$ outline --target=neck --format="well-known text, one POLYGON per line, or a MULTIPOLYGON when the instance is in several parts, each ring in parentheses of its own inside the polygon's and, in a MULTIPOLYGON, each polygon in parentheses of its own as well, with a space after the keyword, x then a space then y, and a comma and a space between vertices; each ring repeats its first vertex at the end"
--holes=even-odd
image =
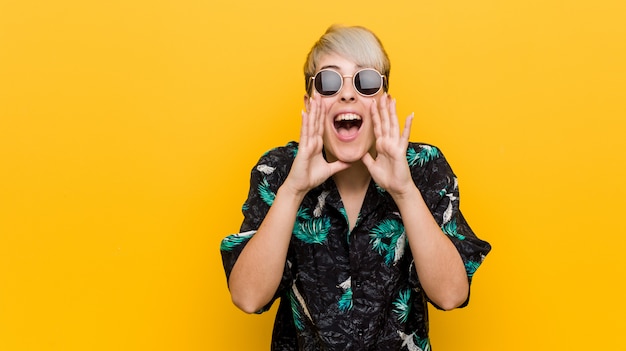
POLYGON ((337 186, 339 190, 344 190, 351 191, 360 190, 364 188, 367 188, 371 180, 371 176, 365 165, 361 162, 357 162, 352 164, 349 168, 337 173, 332 177, 337 186))
POLYGON ((357 163, 353 163, 350 168, 337 173, 333 177, 345 209, 350 230, 354 228, 358 220, 360 210, 362 206, 371 178, 370 174, 365 166, 361 161, 357 163))

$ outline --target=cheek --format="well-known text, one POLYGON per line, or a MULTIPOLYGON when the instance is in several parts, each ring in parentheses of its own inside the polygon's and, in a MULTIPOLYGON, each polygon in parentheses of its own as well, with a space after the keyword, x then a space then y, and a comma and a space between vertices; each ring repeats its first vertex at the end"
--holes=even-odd
POLYGON ((334 103, 334 98, 322 98, 321 103, 321 110, 323 114, 327 114, 328 112, 331 108, 334 103))

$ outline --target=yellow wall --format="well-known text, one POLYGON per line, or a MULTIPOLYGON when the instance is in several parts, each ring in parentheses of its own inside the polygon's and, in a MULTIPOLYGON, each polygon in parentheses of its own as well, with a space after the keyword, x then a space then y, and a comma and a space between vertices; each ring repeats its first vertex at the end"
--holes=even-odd
POLYGON ((625 243, 624 216, 626 189, 626 4, 623 0, 573 1, 334 1, 309 2, 181 0, 41 1, 0 0, 0 350, 267 350, 273 315, 248 316, 230 304, 218 249, 220 238, 238 230, 250 169, 262 152, 298 137, 303 88, 301 69, 307 50, 331 23, 362 24, 379 33, 392 60, 391 92, 397 99, 402 116, 416 112, 412 139, 440 145, 460 178, 463 211, 478 234, 495 247, 476 276, 469 308, 432 315, 432 339, 435 350, 624 350, 625 243))

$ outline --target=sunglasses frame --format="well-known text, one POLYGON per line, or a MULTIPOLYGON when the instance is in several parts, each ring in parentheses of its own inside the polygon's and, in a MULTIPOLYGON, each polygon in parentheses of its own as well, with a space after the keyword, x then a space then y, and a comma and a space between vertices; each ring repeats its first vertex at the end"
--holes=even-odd
POLYGON ((353 87, 356 92, 360 95, 364 97, 370 97, 375 95, 379 93, 382 89, 387 90, 386 83, 386 76, 382 74, 377 70, 372 68, 364 68, 357 71, 351 75, 343 75, 339 72, 333 69, 329 68, 325 68, 317 72, 313 76, 309 78, 309 86, 307 92, 310 94, 314 88, 321 96, 326 97, 331 97, 337 95, 342 90, 344 83, 345 78, 351 78, 353 87), (362 71, 369 71, 367 70, 376 72, 380 76, 381 82, 379 89, 375 93, 371 94, 364 94, 359 91, 356 87, 354 78, 362 71), (320 73, 325 71, 330 71, 335 73, 341 77, 339 89, 334 93, 330 95, 325 95, 321 93, 316 89, 314 80, 320 73))

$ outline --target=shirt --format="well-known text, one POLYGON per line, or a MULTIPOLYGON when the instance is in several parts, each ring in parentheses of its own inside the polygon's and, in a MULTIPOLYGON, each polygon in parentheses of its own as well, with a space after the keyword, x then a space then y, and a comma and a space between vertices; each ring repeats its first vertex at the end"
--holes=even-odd
MULTIPOLYGON (((271 349, 280 351, 295 350, 317 351, 324 350, 430 350, 427 297, 421 287, 398 208, 388 192, 371 180, 355 225, 351 231, 346 212, 334 181, 330 177, 324 183, 308 192, 298 210, 281 282, 272 301, 258 313, 267 311, 275 300, 281 298, 275 319, 271 349)), ((477 238, 459 210, 459 195, 457 179, 440 150, 436 146, 420 143, 409 143, 406 156, 413 180, 436 221, 458 250, 465 265, 469 282, 491 248, 490 244, 477 238)), ((273 202, 278 189, 287 177, 298 150, 296 141, 265 153, 252 170, 248 197, 242 208, 244 219, 239 232, 223 239, 220 248, 227 280, 239 255, 248 241, 256 232, 273 202)))

